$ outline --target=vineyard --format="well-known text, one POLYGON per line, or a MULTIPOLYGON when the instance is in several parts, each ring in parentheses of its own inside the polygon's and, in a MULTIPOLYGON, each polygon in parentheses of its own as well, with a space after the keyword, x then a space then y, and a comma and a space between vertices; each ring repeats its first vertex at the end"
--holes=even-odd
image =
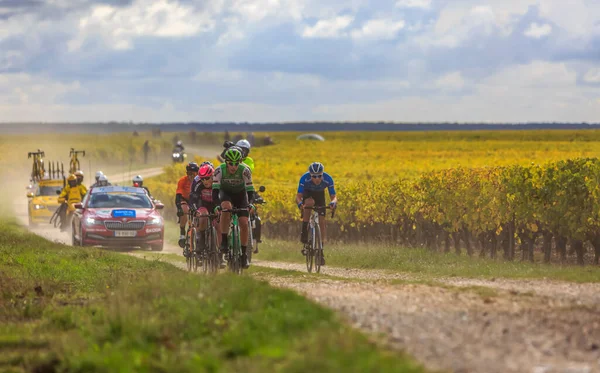
MULTIPOLYGON (((596 131, 509 131, 503 132, 405 133, 331 133, 325 142, 303 142, 294 140, 297 134, 277 135, 277 146, 254 149, 252 155, 256 162, 255 183, 268 186, 264 196, 269 203, 261 208, 269 235, 296 239, 298 231, 298 213, 293 201, 298 179, 311 161, 320 160, 336 181, 340 209, 329 230, 331 239, 348 240, 379 240, 396 242, 404 246, 423 246, 444 252, 465 250, 468 255, 497 257, 500 251, 505 259, 512 260, 520 253, 522 259, 534 261, 537 247, 547 262, 555 257, 564 262, 572 252, 579 264, 584 264, 586 249, 593 249, 596 264, 600 256, 600 160, 594 157, 600 152, 600 133, 596 131)), ((183 166, 167 167, 167 173, 150 184, 151 190, 168 204, 172 204, 174 184, 184 172, 183 166)))

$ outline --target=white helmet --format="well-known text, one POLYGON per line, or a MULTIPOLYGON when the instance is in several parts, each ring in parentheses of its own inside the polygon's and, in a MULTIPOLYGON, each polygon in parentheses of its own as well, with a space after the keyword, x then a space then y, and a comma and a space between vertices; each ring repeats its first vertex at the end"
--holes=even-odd
POLYGON ((138 184, 136 185, 140 187, 141 187, 143 183, 143 178, 139 175, 138 175, 134 177, 132 181, 133 181, 134 185, 138 184))
POLYGON ((249 141, 245 139, 240 139, 235 145, 243 150, 244 153, 244 157, 246 157, 249 155, 250 151, 251 145, 249 141))
POLYGON ((98 178, 98 186, 107 186, 108 184, 108 180, 106 176, 102 174, 98 178))
POLYGON ((104 175, 102 171, 97 171, 95 175, 96 181, 99 181, 100 176, 103 176, 104 175))

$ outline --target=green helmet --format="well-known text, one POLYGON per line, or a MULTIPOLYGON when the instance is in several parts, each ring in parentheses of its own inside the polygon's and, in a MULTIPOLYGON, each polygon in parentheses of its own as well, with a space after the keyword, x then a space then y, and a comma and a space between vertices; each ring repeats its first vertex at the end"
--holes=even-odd
POLYGON ((224 155, 224 158, 226 161, 238 163, 241 162, 241 161, 243 157, 242 153, 239 149, 235 148, 232 147, 227 150, 224 155))

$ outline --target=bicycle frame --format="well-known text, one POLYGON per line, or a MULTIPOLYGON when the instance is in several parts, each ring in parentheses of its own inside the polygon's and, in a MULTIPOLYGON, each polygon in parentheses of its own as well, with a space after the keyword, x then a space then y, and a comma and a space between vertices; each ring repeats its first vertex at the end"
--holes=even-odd
POLYGON ((239 220, 238 213, 244 211, 248 211, 247 207, 243 209, 233 208, 235 209, 223 209, 222 212, 225 213, 231 213, 231 217, 230 230, 228 237, 229 256, 228 265, 230 271, 241 274, 243 269, 242 260, 241 244, 240 233, 239 220))
MULTIPOLYGON (((321 265, 321 261, 323 254, 321 230, 320 223, 320 217, 319 213, 327 209, 327 206, 314 206, 312 207, 304 207, 304 209, 312 211, 309 221, 309 237, 308 241, 305 245, 306 255, 306 262, 308 273, 312 272, 313 265, 314 263, 315 272, 320 273, 321 265)), ((333 209, 331 216, 333 217, 335 213, 333 209)))

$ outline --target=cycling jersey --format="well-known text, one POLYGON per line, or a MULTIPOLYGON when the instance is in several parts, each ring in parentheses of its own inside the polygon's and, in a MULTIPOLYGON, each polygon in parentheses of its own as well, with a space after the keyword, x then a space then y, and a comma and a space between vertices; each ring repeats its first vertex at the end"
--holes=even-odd
POLYGON ((203 183, 197 175, 192 184, 189 199, 190 205, 197 209, 200 207, 204 207, 211 211, 214 209, 214 206, 212 198, 212 187, 206 188, 203 183))
POLYGON ((216 168, 213 177, 213 190, 221 190, 227 193, 254 192, 254 187, 252 181, 252 177, 251 172, 247 165, 241 163, 233 174, 230 174, 227 170, 227 165, 224 163, 216 168))
POLYGON ((247 157, 241 162, 244 164, 249 167, 252 173, 254 172, 254 166, 255 168, 254 161, 251 157, 247 157))
POLYGON ((191 187, 192 182, 188 176, 182 176, 178 182, 177 187, 176 194, 180 194, 186 202, 189 198, 191 187))
POLYGON ((320 184, 313 184, 311 174, 307 171, 300 179, 298 189, 298 193, 302 194, 306 192, 323 192, 326 188, 329 192, 330 196, 337 194, 335 191, 333 178, 328 174, 324 172, 320 184))

